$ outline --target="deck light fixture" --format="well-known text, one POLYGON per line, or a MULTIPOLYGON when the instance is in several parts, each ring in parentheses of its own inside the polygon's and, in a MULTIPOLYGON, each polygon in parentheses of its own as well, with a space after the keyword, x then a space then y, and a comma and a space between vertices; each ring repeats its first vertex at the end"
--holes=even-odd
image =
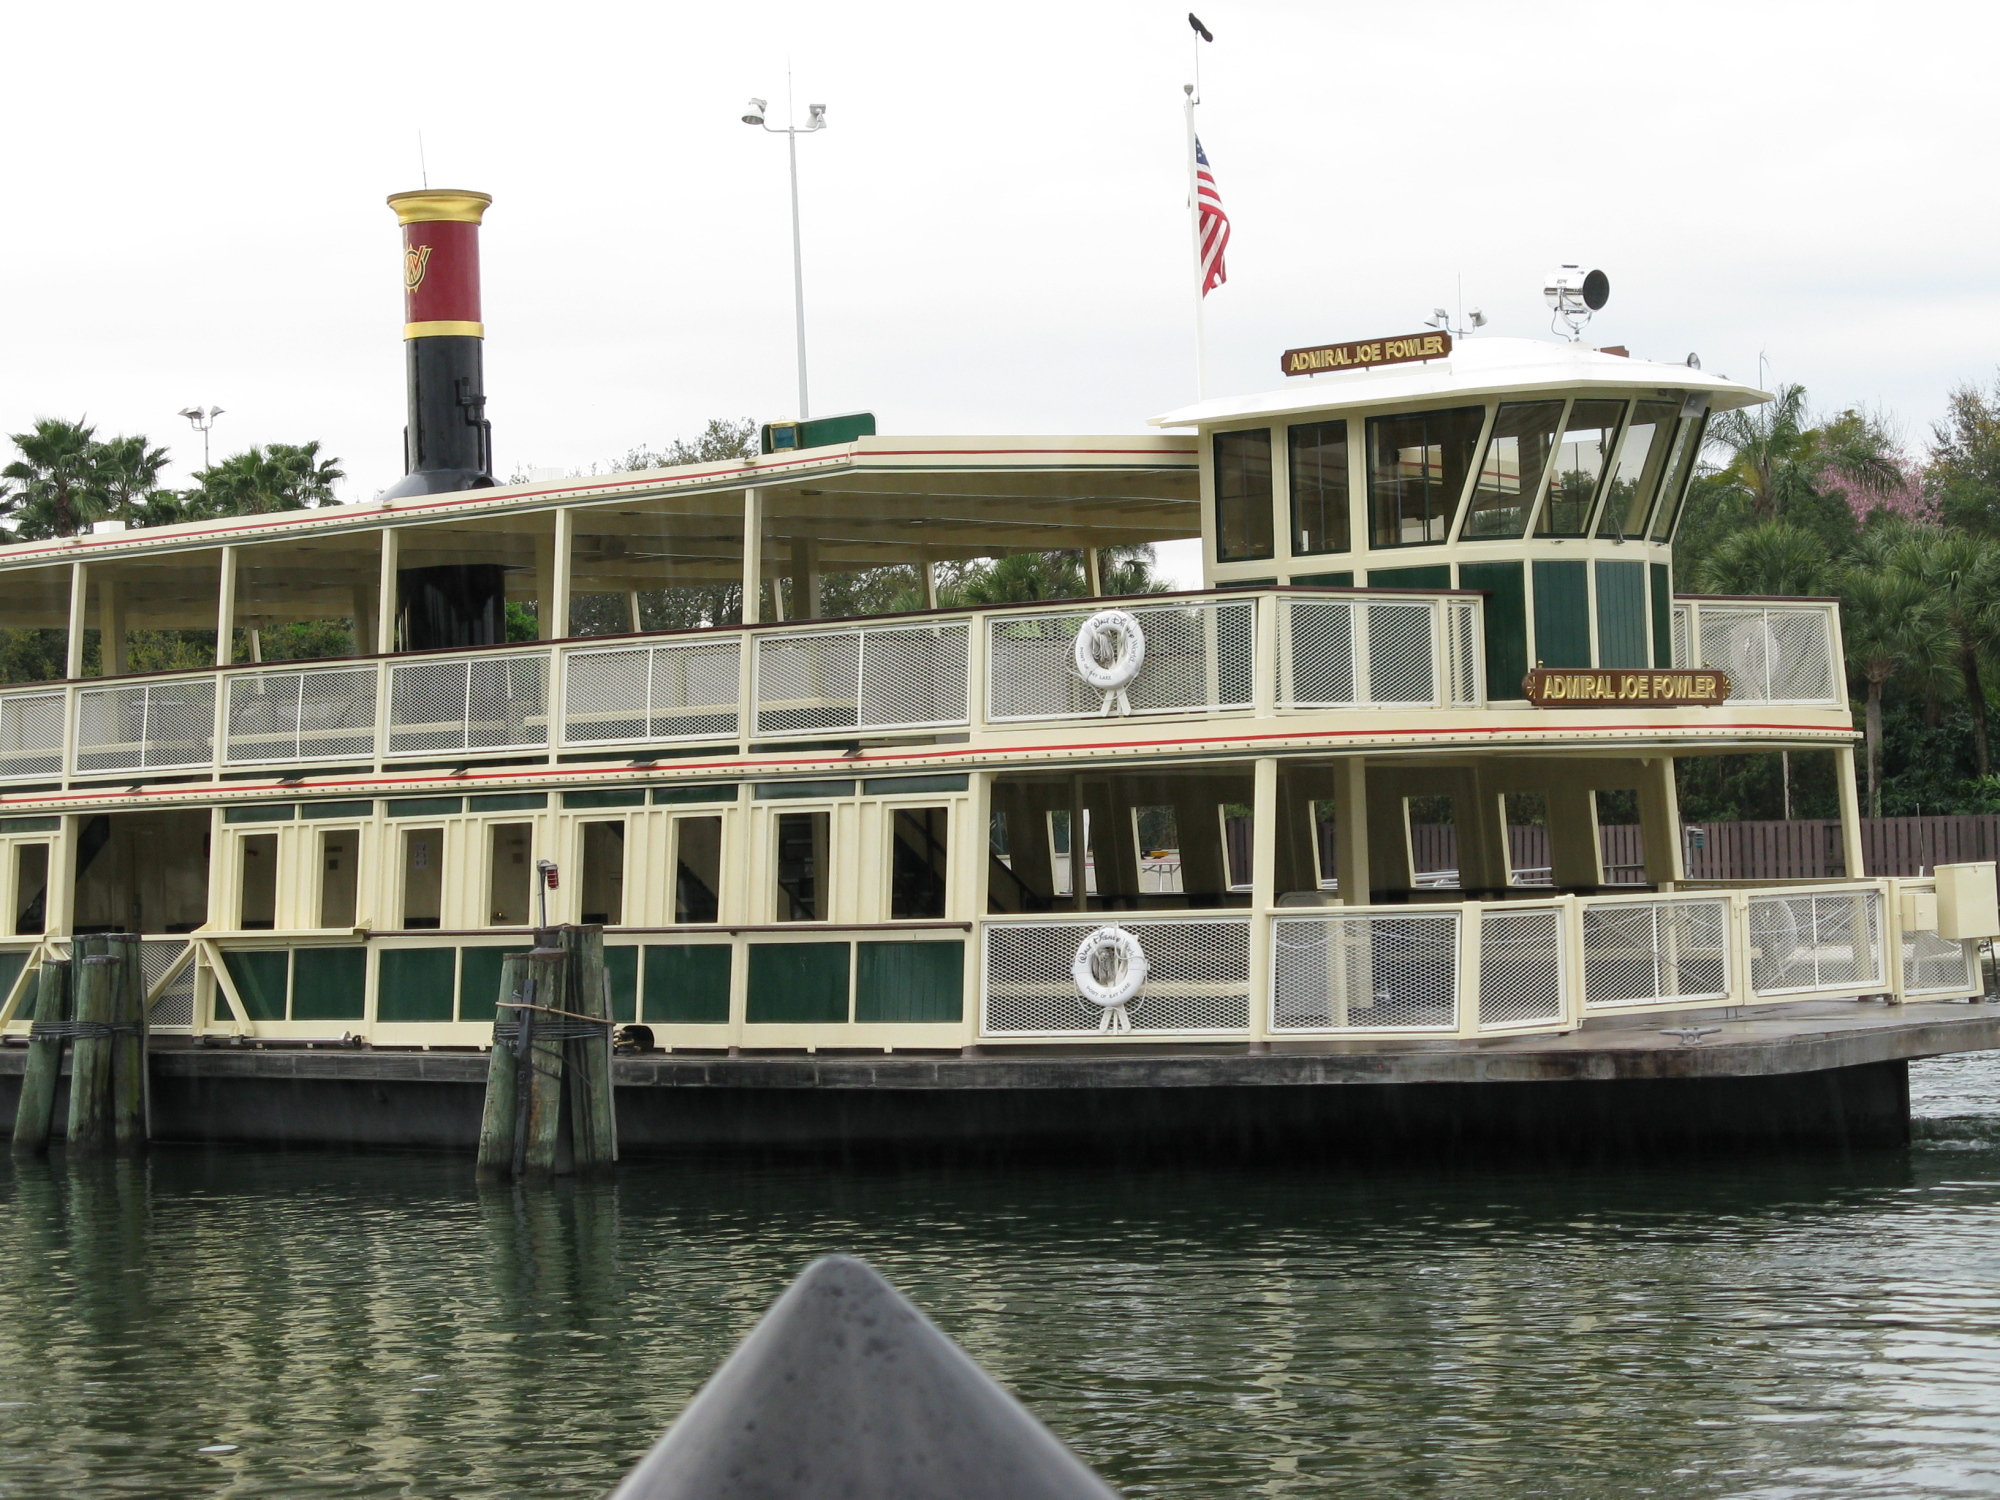
POLYGON ((204 456, 203 463, 204 470, 210 466, 209 449, 209 434, 215 418, 224 412, 219 406, 211 406, 206 409, 197 404, 180 410, 177 414, 190 421, 192 427, 202 435, 204 456))
POLYGON ((742 117, 743 123, 755 126, 763 126, 768 108, 768 100, 752 97, 742 117))

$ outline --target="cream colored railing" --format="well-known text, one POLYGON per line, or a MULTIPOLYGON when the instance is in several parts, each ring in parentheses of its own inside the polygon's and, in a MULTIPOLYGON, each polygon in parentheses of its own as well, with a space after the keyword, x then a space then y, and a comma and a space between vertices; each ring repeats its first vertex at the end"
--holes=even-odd
POLYGON ((1676 667, 1713 667, 1729 673, 1732 688, 1730 702, 1746 704, 1781 703, 1838 708, 1847 706, 1837 603, 1831 600, 1781 601, 1681 596, 1674 601, 1672 613, 1672 654, 1676 667))

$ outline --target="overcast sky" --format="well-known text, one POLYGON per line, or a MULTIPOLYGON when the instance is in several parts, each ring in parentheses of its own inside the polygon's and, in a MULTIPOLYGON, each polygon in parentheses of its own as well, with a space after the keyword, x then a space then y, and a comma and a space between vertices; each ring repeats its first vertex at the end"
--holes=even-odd
MULTIPOLYGON (((418 185, 421 130, 432 184, 491 192, 484 242, 488 383, 498 468, 581 467, 697 431, 708 416, 782 417, 796 407, 784 142, 738 123, 753 92, 782 119, 789 57, 799 106, 827 102, 830 128, 800 142, 813 409, 870 409, 887 433, 1126 432, 1194 394, 1180 99, 1193 52, 1184 3, 832 4, 80 4, 9 7, 5 234, 0 234, 0 433, 55 414, 171 444, 182 480, 201 454, 177 409, 218 404, 217 457, 251 443, 318 438, 349 472, 342 497, 364 500, 402 473, 399 237, 383 196, 418 185)), ((1990 76, 2000 12, 1969 4, 1340 4, 1199 0, 1216 42, 1204 50, 1201 132, 1234 227, 1227 285, 1208 299, 1211 394, 1270 388, 1285 346, 1410 331, 1440 303, 1483 307, 1495 333, 1548 336, 1541 274, 1564 260, 1604 267, 1614 292, 1589 337, 1738 377, 1802 381, 1818 406, 1879 405, 1919 444, 1955 383, 1992 380, 2000 353, 1990 76)))

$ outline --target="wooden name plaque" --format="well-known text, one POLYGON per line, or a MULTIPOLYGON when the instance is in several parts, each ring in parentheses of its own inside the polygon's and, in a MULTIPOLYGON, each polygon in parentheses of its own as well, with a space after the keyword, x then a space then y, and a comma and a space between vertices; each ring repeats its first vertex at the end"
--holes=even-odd
POLYGON ((1727 674, 1713 669, 1656 671, 1619 669, 1599 670, 1537 668, 1532 669, 1523 680, 1523 693, 1533 705, 1545 707, 1618 707, 1637 704, 1673 707, 1723 705, 1732 689, 1727 674))

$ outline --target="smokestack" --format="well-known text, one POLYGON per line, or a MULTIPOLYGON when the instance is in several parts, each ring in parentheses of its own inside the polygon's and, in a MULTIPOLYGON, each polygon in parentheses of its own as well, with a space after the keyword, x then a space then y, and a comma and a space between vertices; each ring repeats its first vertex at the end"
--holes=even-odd
POLYGON ((490 428, 485 416, 478 232, 491 195, 464 190, 425 190, 392 194, 387 201, 397 215, 403 233, 408 410, 405 446, 406 476, 386 491, 386 499, 493 486, 490 428))

